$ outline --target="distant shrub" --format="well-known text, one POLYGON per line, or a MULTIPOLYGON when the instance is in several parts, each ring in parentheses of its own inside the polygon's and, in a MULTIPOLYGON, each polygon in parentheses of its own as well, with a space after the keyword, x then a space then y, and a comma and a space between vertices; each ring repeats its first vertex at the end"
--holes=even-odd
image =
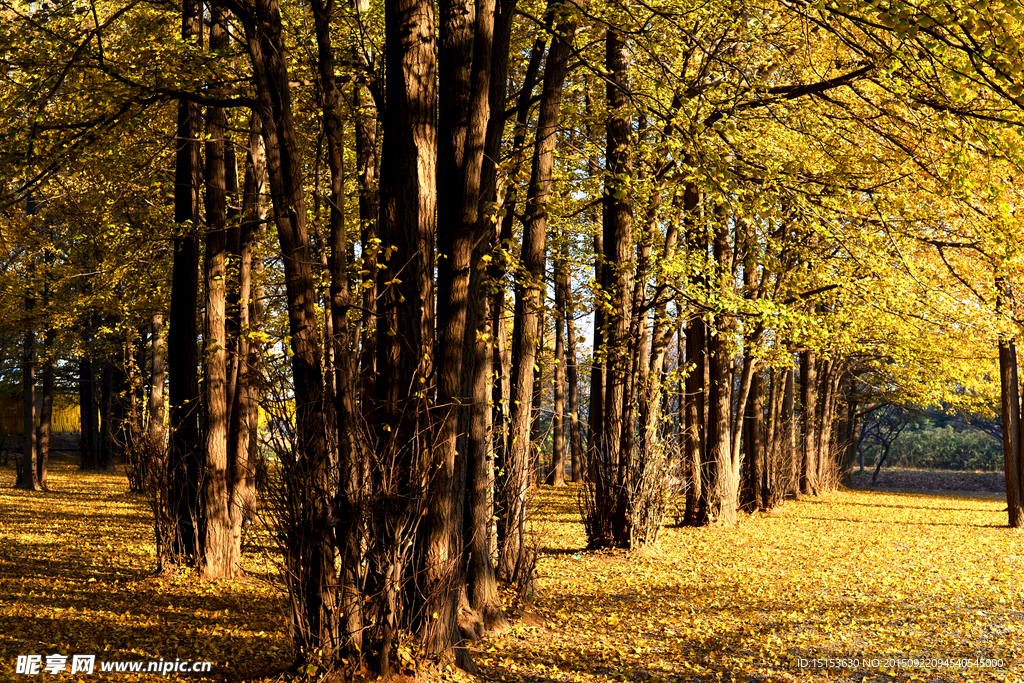
POLYGON ((885 466, 923 469, 968 470, 994 471, 1003 469, 1002 443, 990 435, 979 431, 957 431, 950 427, 939 429, 903 432, 893 445, 885 466))

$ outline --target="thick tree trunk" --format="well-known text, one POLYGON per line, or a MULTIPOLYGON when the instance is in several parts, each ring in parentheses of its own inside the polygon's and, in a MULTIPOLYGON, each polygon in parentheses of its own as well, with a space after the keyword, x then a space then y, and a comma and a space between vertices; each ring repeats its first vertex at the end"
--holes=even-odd
POLYGON ((602 210, 605 281, 610 305, 607 315, 606 368, 604 412, 599 444, 603 459, 612 469, 603 469, 602 475, 606 483, 606 498, 596 503, 615 510, 612 532, 613 537, 603 541, 624 548, 628 543, 629 530, 625 515, 625 474, 631 460, 631 453, 622 452, 628 376, 631 369, 628 340, 632 318, 634 259, 631 212, 632 199, 629 195, 631 120, 627 117, 628 95, 628 56, 624 36, 609 28, 606 33, 605 65, 610 75, 606 85, 606 99, 609 115, 606 127, 606 163, 607 171, 602 210))
POLYGON ((819 411, 817 435, 818 447, 818 481, 820 490, 833 490, 838 483, 838 471, 841 465, 836 459, 838 452, 834 439, 836 415, 836 407, 839 385, 845 370, 841 363, 830 359, 822 364, 822 371, 819 380, 819 411))
MULTIPOLYGON (((482 295, 480 278, 474 276, 484 252, 476 247, 488 237, 489 227, 479 220, 479 203, 486 137, 490 113, 489 84, 494 24, 494 0, 472 5, 464 0, 446 0, 440 3, 439 83, 441 101, 438 138, 438 249, 443 258, 438 263, 437 435, 439 464, 430 496, 425 557, 426 582, 429 598, 427 612, 439 615, 427 623, 423 633, 428 651, 444 651, 457 640, 457 597, 462 578, 462 538, 468 444, 462 429, 469 425, 468 409, 473 390, 472 377, 476 353, 477 308, 473 305, 482 295)), ((485 451, 477 447, 473 455, 480 459, 485 451)), ((482 461, 473 465, 482 468, 482 461)))
MULTIPOLYGON (((205 527, 202 570, 205 578, 234 578, 241 549, 231 529, 228 447, 228 430, 229 418, 227 358, 228 344, 226 322, 227 205, 225 163, 226 112, 222 107, 209 107, 206 117, 205 193, 206 222, 205 257, 204 383, 205 433, 205 461, 203 481, 203 503, 205 527)), ((214 53, 227 46, 226 12, 215 3, 211 8, 210 48, 214 53)))
MULTIPOLYGON (((728 345, 732 335, 732 323, 723 313, 714 317, 715 333, 708 338, 710 387, 708 429, 709 433, 707 457, 711 466, 711 476, 709 480, 709 519, 731 525, 735 523, 738 504, 739 473, 732 442, 732 423, 733 385, 732 360, 728 345)), ((713 254, 718 275, 719 296, 727 297, 733 288, 732 275, 734 264, 730 239, 729 219, 723 206, 719 209, 713 244, 713 254)))
MULTIPOLYGON (((382 629, 382 674, 387 677, 393 639, 401 615, 400 592, 405 583, 408 561, 404 538, 413 522, 424 515, 429 473, 434 472, 427 382, 433 376, 434 294, 433 288, 436 209, 437 109, 434 9, 427 0, 388 0, 384 1, 386 94, 380 188, 381 201, 379 229, 382 244, 391 248, 378 272, 377 369, 373 422, 377 427, 373 477, 375 490, 390 493, 378 515, 375 554, 380 556, 382 605, 377 622, 382 629)), ((411 623, 412 614, 407 614, 406 626, 425 635, 424 623, 411 623)), ((416 586, 422 591, 424 575, 415 576, 416 586)), ((448 644, 447 621, 441 639, 448 644)))

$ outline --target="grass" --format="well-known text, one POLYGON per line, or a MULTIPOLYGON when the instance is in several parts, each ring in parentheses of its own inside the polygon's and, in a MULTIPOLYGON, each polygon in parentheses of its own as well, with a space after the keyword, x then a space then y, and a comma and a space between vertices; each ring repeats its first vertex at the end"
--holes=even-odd
MULTIPOLYGON (((666 529, 658 549, 638 553, 586 551, 575 503, 578 488, 538 491, 533 524, 540 554, 533 604, 526 619, 502 636, 470 644, 485 681, 911 681, 1024 680, 1021 633, 1024 628, 1024 536, 1005 527, 1004 501, 992 494, 936 495, 855 491, 790 502, 772 513, 743 517, 736 528, 666 529), (922 667, 904 659, 997 659, 1002 666, 922 667), (860 660, 843 668, 812 667, 813 659, 860 660)), ((6 488, 0 489, 0 680, 34 680, 13 674, 17 654, 97 654, 99 660, 193 659, 215 662, 208 680, 256 680, 280 671, 289 661, 284 612, 269 560, 255 553, 245 556, 246 580, 204 583, 186 575, 160 582, 149 577, 155 555, 148 512, 143 500, 127 494, 123 476, 83 474, 60 462, 51 473, 52 493, 36 494, 10 489, 11 471, 3 472, 6 488)), ((157 675, 107 675, 109 680, 158 680, 157 675)), ((46 681, 79 678, 43 674, 46 681)))

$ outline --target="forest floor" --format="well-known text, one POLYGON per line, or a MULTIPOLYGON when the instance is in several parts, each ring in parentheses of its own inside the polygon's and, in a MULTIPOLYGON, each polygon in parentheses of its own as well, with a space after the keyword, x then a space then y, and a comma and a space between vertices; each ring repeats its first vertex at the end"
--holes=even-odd
MULTIPOLYGON (((587 551, 576 505, 577 487, 544 488, 536 493, 532 524, 539 553, 536 588, 526 617, 505 634, 469 645, 484 680, 538 683, 628 681, 1024 681, 1024 536, 1005 527, 1005 503, 998 495, 981 492, 931 494, 850 490, 786 503, 768 514, 742 515, 736 528, 664 529, 658 549, 644 552, 587 551)), ((288 660, 285 603, 274 582, 277 571, 268 555, 249 541, 244 580, 204 583, 192 576, 151 579, 156 556, 146 500, 128 493, 123 475, 80 474, 66 461, 54 462, 49 493, 28 493, 10 488, 14 470, 0 469, 0 680, 35 680, 14 674, 17 655, 88 654, 100 661, 210 660, 214 668, 205 680, 254 681, 282 670, 288 660)), ((160 680, 160 676, 99 673, 92 680, 160 680)), ((44 680, 78 680, 65 672, 44 680)))

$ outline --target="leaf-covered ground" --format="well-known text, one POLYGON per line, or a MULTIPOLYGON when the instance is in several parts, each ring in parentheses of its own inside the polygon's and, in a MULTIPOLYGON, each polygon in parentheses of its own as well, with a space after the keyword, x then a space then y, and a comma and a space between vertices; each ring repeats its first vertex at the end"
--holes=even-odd
POLYGON ((44 674, 34 677, 15 674, 16 656, 60 654, 70 657, 75 654, 95 654, 98 661, 126 661, 183 660, 212 662, 211 675, 190 680, 244 680, 281 670, 288 660, 289 645, 282 627, 286 621, 278 591, 267 581, 273 574, 263 552, 248 552, 244 559, 248 579, 204 584, 191 575, 160 579, 149 578, 155 566, 155 547, 150 514, 144 498, 127 493, 127 480, 120 474, 81 474, 69 462, 56 462, 49 471, 51 493, 33 493, 12 489, 13 471, 3 469, 0 493, 0 680, 159 680, 159 676, 124 674, 44 674))
MULTIPOLYGON (((640 554, 586 552, 575 501, 578 488, 539 491, 534 522, 540 556, 537 587, 527 618, 504 635, 471 645, 485 681, 907 681, 1024 680, 1024 535, 1005 528, 1004 502, 992 494, 931 495, 856 491, 788 503, 773 513, 743 518, 736 529, 665 529, 659 550, 640 554)), ((123 476, 78 473, 67 463, 57 463, 51 476, 53 493, 35 494, 10 489, 11 471, 6 469, 0 495, 0 680, 35 680, 14 674, 17 654, 97 654, 99 660, 211 660, 215 667, 206 680, 252 681, 279 672, 289 659, 282 600, 272 585, 273 569, 259 550, 246 554, 246 580, 205 584, 190 576, 158 581, 149 577, 155 554, 148 512, 143 499, 127 494, 123 476)), ((106 680, 159 680, 153 675, 105 674, 106 680)), ((90 679, 42 674, 37 680, 90 679)))
POLYGON ((927 495, 902 493, 840 492, 817 499, 791 501, 772 513, 743 518, 737 528, 665 529, 659 551, 632 556, 619 552, 583 552, 583 531, 577 521, 574 489, 541 492, 545 512, 535 520, 543 552, 539 565, 536 607, 546 624, 516 629, 511 636, 482 647, 480 658, 490 679, 538 681, 790 681, 794 680, 911 681, 1024 680, 1024 535, 1005 528, 1005 503, 992 494, 927 495), (1003 666, 991 666, 985 659, 1000 659, 1003 666))

